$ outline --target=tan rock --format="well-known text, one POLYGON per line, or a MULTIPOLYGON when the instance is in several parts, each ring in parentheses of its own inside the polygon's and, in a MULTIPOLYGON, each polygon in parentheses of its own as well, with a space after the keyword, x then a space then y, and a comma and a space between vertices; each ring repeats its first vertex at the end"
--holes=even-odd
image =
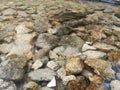
POLYGON ((85 62, 87 65, 94 69, 94 71, 97 75, 101 75, 103 77, 107 79, 115 78, 115 73, 112 69, 112 64, 111 66, 110 62, 100 59, 87 59, 85 62))
POLYGON ((114 50, 118 50, 118 48, 114 46, 106 44, 107 43, 102 43, 98 42, 93 45, 93 46, 98 49, 106 51, 114 50))
POLYGON ((98 90, 98 86, 94 84, 89 85, 86 89, 87 90, 98 90))
POLYGON ((24 86, 25 89, 36 90, 43 90, 41 89, 40 89, 38 84, 32 81, 31 81, 26 84, 24 86))
POLYGON ((84 66, 82 61, 80 57, 78 56, 74 57, 73 57, 67 60, 65 67, 67 73, 72 74, 78 74, 83 70, 84 66))
POLYGON ((90 46, 90 45, 86 43, 86 44, 83 45, 82 50, 83 51, 91 50, 95 50, 96 48, 92 46, 90 46))

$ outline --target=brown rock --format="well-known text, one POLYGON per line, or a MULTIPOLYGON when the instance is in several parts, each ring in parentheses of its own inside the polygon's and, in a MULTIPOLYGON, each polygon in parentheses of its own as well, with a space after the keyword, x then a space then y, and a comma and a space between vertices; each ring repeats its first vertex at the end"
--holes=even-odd
POLYGON ((28 83, 24 85, 24 88, 32 90, 42 90, 40 89, 38 84, 32 81, 30 82, 28 82, 28 83))
POLYGON ((100 59, 87 59, 85 62, 87 65, 94 69, 94 72, 98 75, 102 75, 100 76, 104 77, 108 79, 115 78, 115 74, 114 76, 115 73, 112 69, 112 64, 111 66, 110 62, 100 59))
POLYGON ((84 66, 82 61, 80 57, 78 56, 74 57, 73 57, 67 60, 65 67, 66 68, 66 72, 69 74, 78 74, 83 70, 84 66))
POLYGON ((87 90, 98 90, 98 89, 97 85, 93 84, 89 85, 86 89, 87 90))
POLYGON ((86 90, 83 88, 82 87, 78 81, 76 80, 72 80, 68 82, 65 90, 86 90))

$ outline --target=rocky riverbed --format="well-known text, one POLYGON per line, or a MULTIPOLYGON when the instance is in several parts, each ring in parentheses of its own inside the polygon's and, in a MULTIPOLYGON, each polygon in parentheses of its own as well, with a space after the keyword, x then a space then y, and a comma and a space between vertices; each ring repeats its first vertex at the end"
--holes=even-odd
POLYGON ((98 2, 93 2, 74 0, 1 0, 0 3, 0 90, 120 90, 120 10, 120 6, 111 5, 98 2))

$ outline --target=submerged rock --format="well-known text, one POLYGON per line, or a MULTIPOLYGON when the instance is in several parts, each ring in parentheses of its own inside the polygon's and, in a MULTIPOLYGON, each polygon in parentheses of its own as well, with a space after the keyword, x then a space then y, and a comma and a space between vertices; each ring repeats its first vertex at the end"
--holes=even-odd
POLYGON ((94 71, 97 75, 101 75, 103 77, 107 79, 114 79, 115 77, 115 72, 112 68, 112 64, 111 66, 110 62, 100 59, 87 59, 85 62, 87 65, 94 69, 94 71))

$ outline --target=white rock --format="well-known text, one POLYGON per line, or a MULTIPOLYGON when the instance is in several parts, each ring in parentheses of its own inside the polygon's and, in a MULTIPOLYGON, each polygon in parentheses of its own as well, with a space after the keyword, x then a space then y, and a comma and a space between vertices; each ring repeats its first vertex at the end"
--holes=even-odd
POLYGON ((66 76, 61 80, 63 80, 63 84, 66 85, 69 81, 74 80, 76 80, 76 77, 73 75, 68 75, 70 76, 66 76))
POLYGON ((105 56, 107 54, 105 53, 100 51, 96 51, 88 50, 90 51, 86 51, 82 53, 88 57, 86 58, 101 58, 105 56))
POLYGON ((120 81, 118 80, 112 80, 110 84, 111 88, 111 90, 120 90, 120 81))
POLYGON ((91 46, 88 44, 84 44, 82 48, 82 51, 91 50, 95 50, 96 48, 92 46, 91 46))
POLYGON ((50 61, 47 63, 47 67, 53 70, 57 70, 59 67, 59 66, 56 62, 52 61, 50 61))
POLYGON ((51 28, 47 30, 48 32, 48 33, 52 34, 56 34, 58 30, 55 28, 53 29, 51 28))
POLYGON ((53 78, 47 85, 47 87, 55 87, 56 85, 56 80, 54 76, 53 78))
POLYGON ((38 69, 43 66, 43 64, 40 60, 36 60, 34 64, 33 63, 32 67, 34 70, 38 69))

